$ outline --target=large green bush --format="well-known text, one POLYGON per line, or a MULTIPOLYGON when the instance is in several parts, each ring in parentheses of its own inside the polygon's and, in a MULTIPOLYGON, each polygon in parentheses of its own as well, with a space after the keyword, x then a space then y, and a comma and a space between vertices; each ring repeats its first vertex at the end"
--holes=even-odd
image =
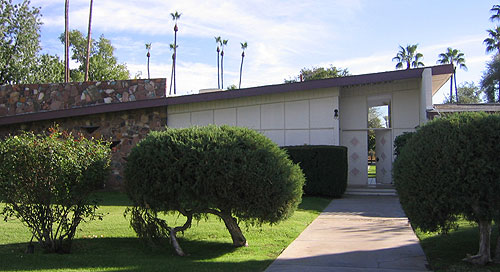
MULTIPOLYGON (((153 241, 169 235, 175 247, 176 245, 175 233, 189 227, 193 217, 198 218, 203 214, 211 213, 220 217, 226 225, 236 247, 246 245, 246 240, 238 225, 238 221, 245 221, 249 223, 276 223, 290 216, 301 201, 302 189, 304 178, 301 169, 290 160, 285 152, 266 137, 250 129, 225 126, 209 126, 180 129, 169 128, 161 132, 152 132, 134 147, 127 159, 125 174, 127 192, 133 202, 131 225, 140 237, 153 241), (183 227, 172 228, 160 218, 159 214, 175 210, 188 217, 183 227)), ((176 247, 178 254, 183 255, 181 248, 176 247)))
POLYGON ((88 200, 89 194, 97 188, 101 189, 108 174, 108 167, 110 162, 109 147, 102 142, 87 139, 60 132, 56 129, 52 129, 50 135, 37 135, 25 132, 17 136, 10 136, 0 142, 0 197, 6 204, 1 214, 5 216, 5 220, 14 216, 23 222, 30 230, 35 238, 46 252, 66 253, 70 251, 71 243, 79 223, 85 220, 95 218, 97 206, 88 200))
MULTIPOLYGON (((457 219, 463 216, 478 223, 481 235, 480 240, 480 247, 478 255, 470 257, 470 261, 483 264, 490 261, 490 233, 492 220, 499 215, 500 207, 500 116, 481 113, 462 113, 435 120, 418 129, 414 135, 409 139, 394 163, 394 179, 401 203, 407 215, 414 226, 426 231, 446 231, 454 227, 457 219)), ((500 256, 500 250, 497 250, 497 256, 500 256)))
POLYGON ((294 162, 299 164, 303 171, 306 178, 306 182, 304 188, 304 193, 308 195, 319 195, 340 198, 347 188, 347 148, 340 146, 289 146, 284 148, 289 153, 290 157, 294 162))

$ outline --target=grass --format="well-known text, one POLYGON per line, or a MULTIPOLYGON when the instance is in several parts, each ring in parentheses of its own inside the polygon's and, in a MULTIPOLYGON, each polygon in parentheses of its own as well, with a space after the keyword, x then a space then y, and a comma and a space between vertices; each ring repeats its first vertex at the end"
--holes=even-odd
MULTIPOLYGON (((105 214, 103 220, 80 224, 79 229, 74 240, 71 254, 44 254, 37 244, 35 248, 35 254, 24 254, 27 244, 31 237, 28 229, 17 220, 0 221, 0 270, 4 271, 151 271, 262 271, 310 224, 329 203, 330 199, 314 197, 305 197, 301 205, 291 218, 274 226, 265 225, 258 227, 240 225, 249 243, 249 247, 237 248, 232 247, 230 236, 222 222, 212 216, 193 224, 184 234, 180 234, 180 244, 189 256, 181 257, 174 255, 173 250, 167 241, 163 246, 152 249, 142 244, 133 231, 123 213, 129 202, 123 193, 107 192, 98 194, 101 206, 99 211, 105 214)), ((182 219, 172 214, 169 218, 179 225, 183 223, 182 219)))
POLYGON ((368 168, 368 178, 376 178, 376 165, 369 165, 368 168))
MULTIPOLYGON (((426 255, 432 270, 435 271, 482 271, 500 271, 500 264, 490 264, 483 267, 470 264, 463 262, 462 259, 468 254, 477 254, 479 243, 479 234, 477 225, 464 220, 459 221, 459 228, 447 234, 427 233, 417 230, 416 233, 421 242, 422 247, 426 255)), ((498 232, 498 227, 494 226, 491 240, 492 244, 491 248, 495 249, 498 232)))

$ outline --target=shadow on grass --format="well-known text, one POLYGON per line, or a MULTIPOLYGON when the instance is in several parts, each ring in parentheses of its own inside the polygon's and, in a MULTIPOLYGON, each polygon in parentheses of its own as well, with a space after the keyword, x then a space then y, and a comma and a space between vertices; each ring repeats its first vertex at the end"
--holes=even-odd
POLYGON ((184 251, 191 255, 184 257, 180 257, 174 254, 172 247, 166 241, 161 247, 151 248, 146 246, 137 238, 96 238, 92 239, 78 239, 74 240, 71 254, 44 254, 39 246, 35 245, 35 254, 25 254, 27 243, 0 245, 0 271, 6 271, 51 269, 56 270, 80 270, 85 271, 93 269, 112 271, 242 271, 261 271, 269 265, 272 260, 235 262, 211 260, 238 250, 228 243, 220 243, 204 241, 195 241, 179 239, 184 251))

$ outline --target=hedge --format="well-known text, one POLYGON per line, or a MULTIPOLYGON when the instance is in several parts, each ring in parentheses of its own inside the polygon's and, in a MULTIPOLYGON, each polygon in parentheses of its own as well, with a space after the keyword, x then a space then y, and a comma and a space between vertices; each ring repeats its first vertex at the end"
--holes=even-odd
POLYGON ((339 198, 345 192, 347 185, 347 147, 339 146, 325 146, 321 145, 313 146, 308 145, 306 146, 290 146, 282 147, 287 151, 294 163, 298 163, 302 169, 306 177, 306 183, 304 187, 304 193, 307 195, 312 195, 325 196, 339 198))

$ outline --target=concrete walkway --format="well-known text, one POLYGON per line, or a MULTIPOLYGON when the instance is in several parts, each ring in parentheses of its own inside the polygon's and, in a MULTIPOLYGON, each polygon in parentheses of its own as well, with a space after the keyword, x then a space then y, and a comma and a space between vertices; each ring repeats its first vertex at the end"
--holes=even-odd
POLYGON ((408 223, 408 220, 402 210, 397 197, 383 196, 357 196, 349 195, 339 199, 333 200, 329 205, 282 253, 268 268, 265 272, 288 271, 322 271, 361 272, 428 271, 426 267, 427 261, 419 242, 408 223))

